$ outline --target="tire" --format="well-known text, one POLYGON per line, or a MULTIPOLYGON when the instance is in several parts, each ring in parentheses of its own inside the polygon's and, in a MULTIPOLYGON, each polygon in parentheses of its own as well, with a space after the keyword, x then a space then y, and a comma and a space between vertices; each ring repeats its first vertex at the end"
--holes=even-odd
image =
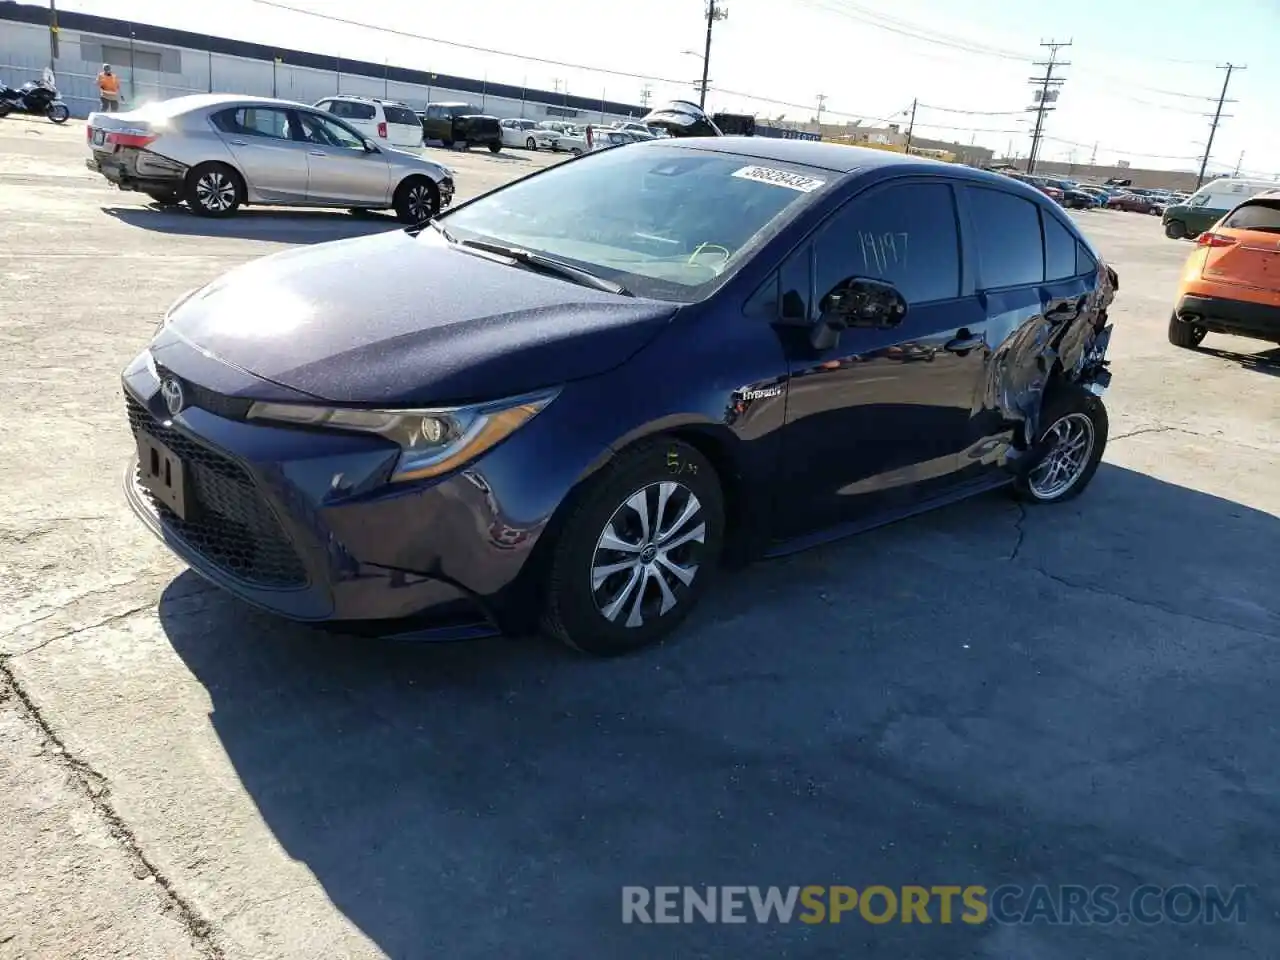
POLYGON ((1169 321, 1168 330, 1168 340, 1172 345, 1186 349, 1197 349, 1203 340, 1207 332, 1204 327, 1179 320, 1176 314, 1172 314, 1169 321))
POLYGON ((455 141, 452 139, 442 139, 442 143, 443 147, 450 149, 454 148, 455 141))
POLYGON ((674 438, 657 438, 628 449, 604 467, 575 502, 551 552, 542 630, 578 651, 596 656, 620 656, 663 641, 685 618, 709 585, 720 559, 724 541, 724 497, 714 467, 696 448, 674 438), (626 548, 611 550, 602 543, 608 534, 626 548), (613 572, 597 580, 592 571, 613 565, 613 572), (647 529, 640 523, 639 505, 643 504, 649 521, 647 529), (658 549, 664 531, 668 542, 678 546, 658 549), (685 516, 687 508, 699 511, 685 516))
POLYGON ((187 174, 185 198, 188 207, 197 215, 215 218, 226 217, 234 214, 244 200, 245 188, 240 176, 233 168, 219 162, 208 162, 197 165, 187 174))
POLYGON ((1172 220, 1165 227, 1165 233, 1168 238, 1178 240, 1185 238, 1187 235, 1187 230, 1185 225, 1182 221, 1172 220))
POLYGON ((414 227, 420 227, 439 213, 440 207, 440 195, 437 185, 428 177, 415 175, 407 178, 400 184, 394 195, 393 204, 397 217, 402 224, 414 227))
POLYGON ((12 110, 12 106, 6 102, 0 102, 0 118, 5 118, 12 110))
POLYGON ((1109 421, 1103 401, 1078 384, 1059 381, 1046 396, 1041 408, 1039 436, 1027 456, 1027 466, 1020 471, 1013 488, 1018 499, 1035 504, 1061 503, 1077 497, 1090 483, 1102 458, 1108 437, 1109 421), (1069 456, 1072 449, 1078 451, 1078 456, 1069 456), (1055 470, 1066 471, 1055 475, 1055 470))
POLYGON ((580 157, 583 153, 582 149, 577 147, 573 147, 570 151, 573 157, 580 157))
POLYGON ((64 104, 59 103, 50 105, 46 112, 47 119, 56 124, 60 124, 64 123, 68 120, 70 115, 69 108, 64 104))
POLYGON ((530 150, 536 152, 538 148, 535 138, 531 136, 527 138, 526 143, 526 148, 530 150))
POLYGON ((496 154, 500 152, 501 148, 501 144, 499 143, 492 142, 488 144, 488 148, 490 152, 496 154))

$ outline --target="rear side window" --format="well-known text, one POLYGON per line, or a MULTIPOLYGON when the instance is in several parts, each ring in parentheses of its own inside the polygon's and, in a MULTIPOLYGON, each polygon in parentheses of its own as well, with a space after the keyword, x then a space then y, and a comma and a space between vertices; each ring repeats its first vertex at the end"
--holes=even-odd
POLYGON ((239 136, 265 137, 286 140, 290 139, 291 135, 287 111, 273 108, 234 108, 216 113, 211 119, 215 127, 222 132, 239 136))
POLYGON ((1076 241, 1066 228, 1049 212, 1042 209, 1045 258, 1045 278, 1050 281, 1070 278, 1076 274, 1076 241))
POLYGON ((946 183, 914 183, 889 186, 848 202, 819 232, 815 245, 816 257, 817 295, 821 298, 850 276, 889 280, 911 304, 955 298, 959 295, 960 277, 959 239, 951 186, 946 183))
POLYGON ((1091 275, 1095 273, 1097 269, 1097 262, 1086 247, 1081 243, 1077 243, 1076 248, 1076 275, 1091 275))
POLYGON ((350 120, 373 120, 376 114, 375 108, 372 104, 346 101, 337 101, 332 104, 329 112, 336 116, 350 120))
POLYGON ((397 124, 416 126, 419 122, 413 111, 405 107, 391 106, 385 106, 384 111, 387 122, 397 124))
POLYGON ((1280 232, 1280 201, 1251 201, 1243 204, 1235 209, 1221 226, 1228 228, 1274 232, 1280 232))
POLYGON ((971 187, 969 195, 983 287, 989 289, 1042 283, 1045 275, 1044 252, 1037 204, 1004 191, 971 187))

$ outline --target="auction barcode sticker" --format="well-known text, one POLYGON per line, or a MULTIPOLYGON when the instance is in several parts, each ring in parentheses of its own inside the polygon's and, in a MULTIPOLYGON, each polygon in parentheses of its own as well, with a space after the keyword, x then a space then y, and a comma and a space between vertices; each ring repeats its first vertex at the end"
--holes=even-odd
POLYGON ((734 172, 731 176, 781 186, 806 193, 816 190, 824 184, 826 180, 804 176, 778 169, 759 166, 746 166, 734 172))

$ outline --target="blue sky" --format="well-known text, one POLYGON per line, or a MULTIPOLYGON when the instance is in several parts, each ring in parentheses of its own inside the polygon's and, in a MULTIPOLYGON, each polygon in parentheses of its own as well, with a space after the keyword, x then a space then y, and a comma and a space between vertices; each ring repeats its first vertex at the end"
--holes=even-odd
MULTIPOLYGON (((1088 162, 1096 146, 1098 163, 1127 159, 1135 166, 1193 169, 1207 136, 1213 102, 1224 81, 1220 63, 1245 64, 1231 79, 1230 104, 1215 141, 1211 169, 1231 171, 1243 156, 1242 171, 1270 176, 1280 172, 1280 60, 1273 51, 1280 34, 1280 3, 1275 0, 1054 0, 719 0, 730 15, 714 29, 709 107, 803 120, 815 115, 818 95, 825 94, 824 120, 899 118, 916 98, 919 134, 982 144, 1003 153, 1009 145, 1025 156, 1029 143, 1030 84, 1042 40, 1071 40, 1058 109, 1048 120, 1045 158, 1088 162)), ((433 38, 671 81, 651 81, 476 52, 322 19, 249 0, 219 0, 215 18, 206 4, 155 0, 59 0, 59 7, 332 54, 543 87, 636 102, 647 83, 655 98, 692 95, 700 64, 704 34, 704 0, 660 0, 608 4, 593 0, 425 2, 421 0, 278 0, 285 5, 433 38)))

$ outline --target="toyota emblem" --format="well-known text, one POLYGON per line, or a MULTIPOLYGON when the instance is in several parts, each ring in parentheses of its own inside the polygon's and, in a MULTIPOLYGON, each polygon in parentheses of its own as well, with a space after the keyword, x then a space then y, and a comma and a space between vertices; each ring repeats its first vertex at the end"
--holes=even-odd
POLYGON ((175 379, 170 377, 161 382, 160 391, 170 415, 177 415, 183 408, 185 404, 184 392, 180 383, 175 379))

